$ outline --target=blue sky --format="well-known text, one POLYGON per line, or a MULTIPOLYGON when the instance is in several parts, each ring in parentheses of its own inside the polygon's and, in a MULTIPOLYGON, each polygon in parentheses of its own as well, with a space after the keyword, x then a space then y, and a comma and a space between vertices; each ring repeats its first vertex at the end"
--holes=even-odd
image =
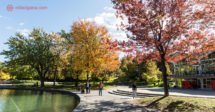
MULTIPOLYGON (((125 36, 122 32, 115 30, 117 29, 116 24, 120 22, 115 18, 114 10, 112 8, 111 0, 0 0, 0 53, 3 49, 7 49, 7 47, 4 43, 8 40, 9 37, 14 35, 17 31, 27 35, 33 28, 42 28, 48 32, 55 32, 59 31, 63 29, 69 31, 71 26, 74 21, 81 19, 87 19, 91 21, 95 21, 99 24, 107 26, 110 32, 114 37, 125 36), (39 7, 44 6, 48 8, 44 10, 19 10, 15 9, 18 6, 34 6, 39 7), (6 7, 11 4, 14 8, 14 11, 8 11, 6 7)), ((5 61, 4 56, 0 56, 0 61, 5 61)))

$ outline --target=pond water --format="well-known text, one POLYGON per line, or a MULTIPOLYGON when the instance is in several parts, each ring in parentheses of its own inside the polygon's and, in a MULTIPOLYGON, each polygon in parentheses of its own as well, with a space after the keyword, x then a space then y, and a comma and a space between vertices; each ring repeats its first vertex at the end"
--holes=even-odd
POLYGON ((50 92, 42 91, 22 90, 11 90, 4 89, 0 90, 0 112, 72 112, 72 111, 77 105, 77 100, 75 96, 70 95, 58 92, 50 92))

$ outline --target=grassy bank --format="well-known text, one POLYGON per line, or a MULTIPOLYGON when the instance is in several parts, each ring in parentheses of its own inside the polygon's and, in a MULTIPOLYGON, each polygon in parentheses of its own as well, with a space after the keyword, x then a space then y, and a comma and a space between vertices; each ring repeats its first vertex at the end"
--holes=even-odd
POLYGON ((135 101, 135 103, 137 103, 145 106, 145 107, 154 109, 166 112, 201 112, 215 112, 215 99, 206 98, 202 98, 186 97, 171 96, 167 97, 158 96, 155 96, 151 97, 146 97, 135 101))

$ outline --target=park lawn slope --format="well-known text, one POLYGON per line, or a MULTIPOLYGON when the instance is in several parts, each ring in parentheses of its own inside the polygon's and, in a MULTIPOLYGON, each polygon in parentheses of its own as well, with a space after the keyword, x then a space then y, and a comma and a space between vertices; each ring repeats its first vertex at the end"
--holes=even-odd
POLYGON ((211 98, 202 98, 188 97, 170 96, 166 97, 160 96, 153 96, 151 97, 145 97, 141 99, 136 100, 135 103, 137 103, 143 105, 148 108, 152 109, 161 110, 159 111, 176 112, 194 112, 192 111, 199 112, 215 112, 215 99, 211 98))

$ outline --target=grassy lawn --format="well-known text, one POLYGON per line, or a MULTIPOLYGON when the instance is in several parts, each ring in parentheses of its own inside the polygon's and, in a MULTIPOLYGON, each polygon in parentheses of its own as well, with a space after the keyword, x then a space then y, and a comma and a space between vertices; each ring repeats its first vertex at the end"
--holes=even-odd
MULTIPOLYGON (((72 90, 77 90, 77 88, 73 85, 57 85, 54 87, 51 85, 46 85, 45 88, 52 88, 59 89, 72 90)), ((92 85, 91 88, 91 90, 98 90, 98 88, 99 90, 98 85, 92 85)), ((104 89, 108 89, 112 87, 113 86, 106 85, 105 84, 104 89)), ((85 90, 85 87, 84 88, 85 90)), ((79 88, 78 87, 78 89, 79 89, 79 88)))
MULTIPOLYGON (((79 82, 79 86, 78 89, 75 85, 75 82, 56 82, 58 83, 54 86, 56 87, 53 87, 53 82, 45 82, 45 88, 51 88, 60 89, 71 90, 75 90, 80 89, 80 85, 82 85, 85 89, 85 82, 81 81, 83 82, 79 82)), ((31 85, 34 85, 32 84, 37 82, 40 83, 38 80, 13 80, 12 79, 11 84, 21 84, 19 85, 12 85, 16 87, 26 88, 30 88, 35 87, 31 85), (30 85, 24 85, 24 83, 33 83, 30 85)), ((91 83, 91 90, 98 90, 99 88, 98 89, 99 82, 94 82, 96 83, 91 83)), ((111 85, 105 83, 104 85, 104 89, 108 89, 112 87, 111 85)))
POLYGON ((166 112, 194 112, 215 112, 215 99, 206 98, 202 98, 186 97, 170 96, 166 97, 158 96, 154 96, 152 97, 147 97, 140 99, 136 100, 135 104, 136 103, 146 106, 148 108, 150 108, 166 112))

